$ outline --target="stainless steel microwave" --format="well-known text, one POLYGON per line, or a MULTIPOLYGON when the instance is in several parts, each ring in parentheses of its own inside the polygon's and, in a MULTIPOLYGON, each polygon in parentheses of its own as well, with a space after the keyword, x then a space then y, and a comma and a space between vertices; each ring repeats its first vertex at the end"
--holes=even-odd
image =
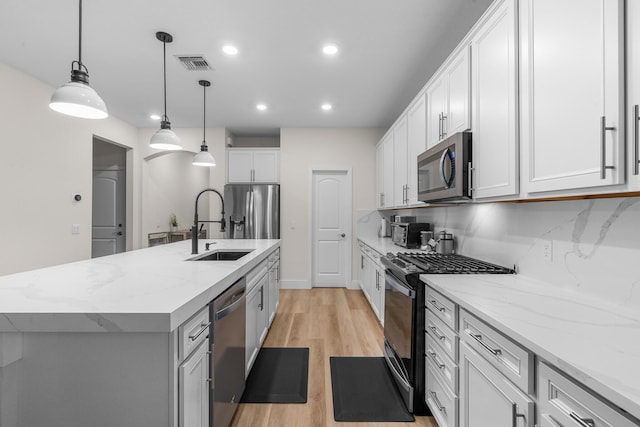
POLYGON ((418 200, 425 202, 446 202, 458 200, 471 200, 471 169, 472 165, 471 132, 460 132, 452 135, 421 154, 417 157, 418 193, 418 200))

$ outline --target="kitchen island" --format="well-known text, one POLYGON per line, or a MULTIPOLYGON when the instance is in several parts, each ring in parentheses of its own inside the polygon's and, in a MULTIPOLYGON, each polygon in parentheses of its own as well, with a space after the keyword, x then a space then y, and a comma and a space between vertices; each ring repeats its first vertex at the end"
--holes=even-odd
POLYGON ((180 326, 202 311, 207 304, 237 280, 264 262, 280 245, 280 240, 208 240, 200 242, 200 254, 204 253, 205 242, 212 243, 210 250, 252 250, 237 261, 190 261, 191 243, 187 241, 0 277, 0 427, 29 426, 178 426, 179 379, 177 370, 183 356, 179 338, 180 326))

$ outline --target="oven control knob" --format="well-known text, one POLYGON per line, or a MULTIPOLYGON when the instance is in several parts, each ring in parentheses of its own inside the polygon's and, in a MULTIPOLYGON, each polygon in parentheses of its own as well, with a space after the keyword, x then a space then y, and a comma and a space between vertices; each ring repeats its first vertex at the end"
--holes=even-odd
POLYGON ((406 264, 406 270, 410 272, 414 272, 418 270, 416 266, 413 264, 406 264))

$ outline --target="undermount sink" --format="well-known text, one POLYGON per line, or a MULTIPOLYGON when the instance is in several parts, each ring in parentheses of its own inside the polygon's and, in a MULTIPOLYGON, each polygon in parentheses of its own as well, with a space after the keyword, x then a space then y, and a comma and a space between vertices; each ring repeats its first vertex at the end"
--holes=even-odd
POLYGON ((217 250, 198 257, 189 259, 191 261, 234 261, 239 259, 253 251, 251 250, 217 250))

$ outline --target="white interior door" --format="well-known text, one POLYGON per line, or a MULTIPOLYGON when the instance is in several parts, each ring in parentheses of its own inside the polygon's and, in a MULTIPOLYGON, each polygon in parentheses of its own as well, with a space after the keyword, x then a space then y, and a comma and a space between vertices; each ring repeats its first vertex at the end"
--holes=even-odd
POLYGON ((123 252, 126 248, 125 222, 126 216, 126 188, 125 171, 119 170, 111 170, 99 171, 95 170, 93 174, 92 230, 92 258, 123 252))
POLYGON ((351 264, 351 224, 350 220, 351 192, 350 176, 348 171, 313 171, 312 184, 312 286, 321 287, 346 287, 349 280, 349 268, 351 264))

